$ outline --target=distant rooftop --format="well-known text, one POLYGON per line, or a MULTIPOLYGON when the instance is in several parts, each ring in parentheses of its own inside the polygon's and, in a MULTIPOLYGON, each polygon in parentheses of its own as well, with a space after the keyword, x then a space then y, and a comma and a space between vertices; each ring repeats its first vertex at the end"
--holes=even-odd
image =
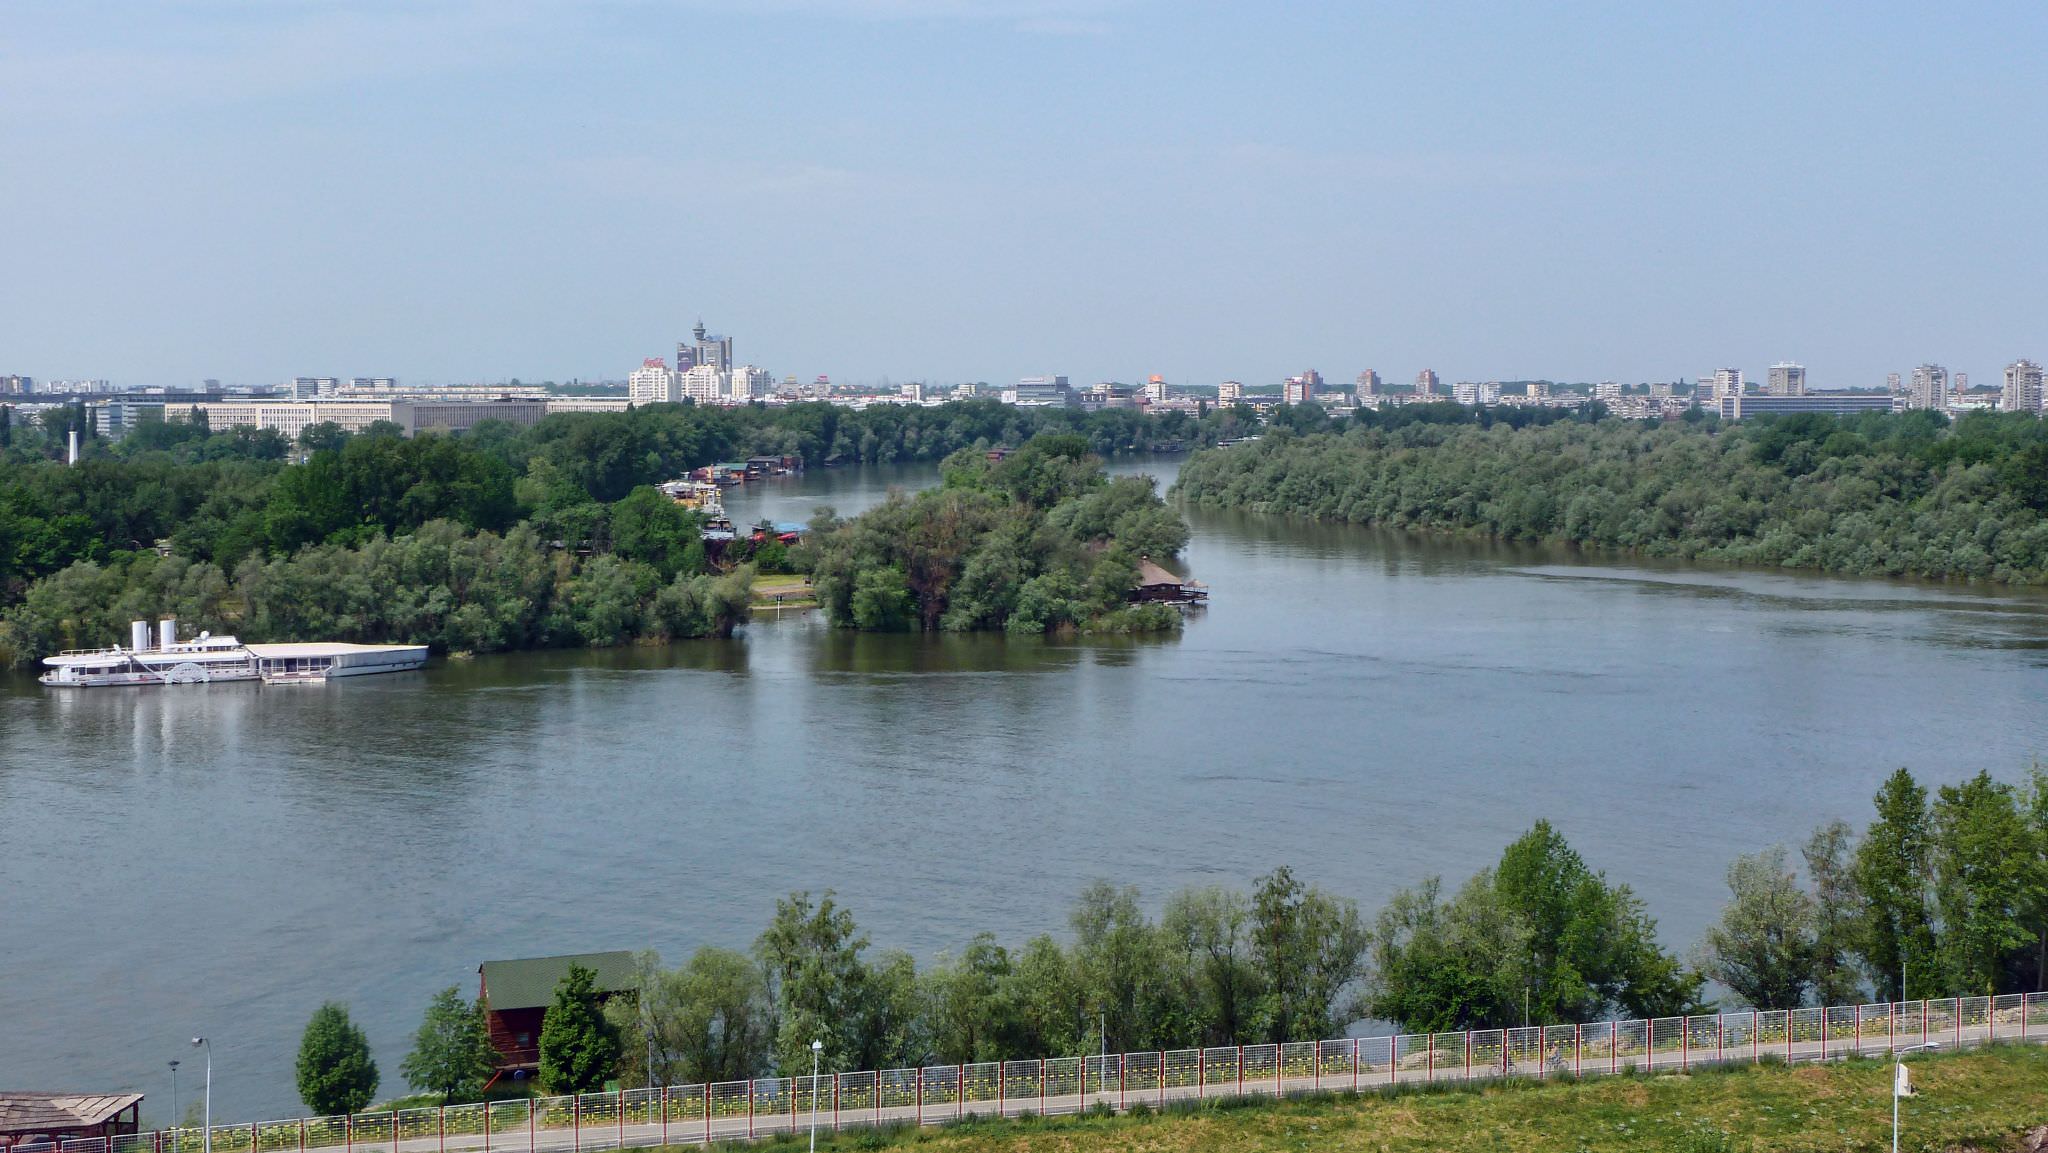
POLYGON ((480 967, 489 1008, 494 1011, 544 1007, 552 1004, 556 988, 574 964, 592 970, 596 976, 595 987, 600 992, 617 992, 634 987, 636 975, 633 954, 628 951, 605 952, 484 962, 480 967))

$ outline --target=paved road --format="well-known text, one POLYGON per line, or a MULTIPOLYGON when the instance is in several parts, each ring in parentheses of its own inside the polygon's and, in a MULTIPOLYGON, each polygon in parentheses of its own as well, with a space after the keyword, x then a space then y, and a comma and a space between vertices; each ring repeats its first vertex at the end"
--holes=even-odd
MULTIPOLYGON (((1690 1049, 1631 1054, 1611 1047, 1604 1026, 1592 1027, 1576 1047, 1568 1030, 1553 1031, 1548 1059, 1527 1045, 1503 1061, 1496 1034, 1486 1036, 1468 1069, 1460 1035, 1444 1036, 1433 1054, 1424 1043, 1392 1062, 1386 1037, 1358 1041, 1362 1067, 1352 1071, 1350 1043, 1324 1045, 1324 1075, 1274 1075, 1272 1046, 1248 1047, 1248 1060, 1259 1068, 1239 1081, 1231 1050, 1170 1054, 1175 1079, 1193 1082, 1199 1067, 1208 1083, 1158 1087, 1156 1054, 1131 1054, 1128 1080, 1120 1085, 1118 1058, 1087 1058, 1089 1091, 1080 1093, 1072 1060, 1053 1063, 1048 1079, 1067 1090, 1042 1096, 1017 1090, 1037 1088, 1036 1062, 1009 1063, 1008 1099, 955 1102, 951 1069, 924 1083, 925 1105, 917 1106, 914 1082, 886 1090, 887 1097, 907 1103, 832 1110, 831 1078, 821 1080, 817 1113, 811 1113, 809 1079, 798 1078, 793 1088, 757 1095, 749 1117, 745 1083, 715 1087, 716 1116, 706 1125, 702 1086, 671 1089, 669 1124, 659 1124, 659 1105, 641 1090, 625 1093, 626 1122, 619 1123, 617 1095, 584 1097, 580 1125, 545 1124, 545 1115, 529 1124, 527 1107, 509 1102, 492 1108, 490 1136, 483 1135, 478 1106, 405 1112, 395 1140, 389 1115, 358 1119, 352 1139, 334 1124, 287 1122, 259 1124, 260 1153, 566 1153, 738 1140, 789 1132, 881 1125, 937 1124, 968 1116, 1067 1115, 1101 1105, 1118 1110, 1239 1094, 1266 1096, 1380 1090, 1398 1084, 1603 1074, 1634 1069, 1660 1072, 1769 1058, 1795 1063, 1887 1053, 1895 1041, 1900 1051, 1973 1047, 1993 1038, 2048 1043, 2048 998, 2040 998, 2024 1028, 2018 1014, 2001 1011, 1996 1025, 1939 1028, 1923 1037, 1915 1020, 1895 1038, 1888 1028, 1842 1039, 1755 1042, 1739 1028, 1721 1034, 1709 1019, 1696 1019, 1690 1049)), ((118 1141, 112 1153, 201 1153, 197 1131, 180 1131, 175 1142, 152 1133, 118 1141)), ((214 1153, 250 1153, 249 1127, 215 1129, 214 1153)), ((865 1074, 842 1077, 842 1100, 870 1100, 865 1074)), ((1289 1067, 1314 1066, 1312 1045, 1288 1046, 1289 1067)), ((99 1142, 73 1142, 60 1153, 106 1153, 99 1142)))

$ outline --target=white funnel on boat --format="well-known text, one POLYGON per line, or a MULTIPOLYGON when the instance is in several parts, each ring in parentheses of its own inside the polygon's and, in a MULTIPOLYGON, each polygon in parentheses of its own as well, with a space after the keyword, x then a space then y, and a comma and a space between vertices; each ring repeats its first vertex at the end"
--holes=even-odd
POLYGON ((131 623, 131 650, 135 652, 144 652, 150 649, 151 630, 147 620, 136 620, 131 623))
POLYGON ((176 644, 176 618, 163 618, 159 622, 160 647, 165 650, 171 649, 176 644))

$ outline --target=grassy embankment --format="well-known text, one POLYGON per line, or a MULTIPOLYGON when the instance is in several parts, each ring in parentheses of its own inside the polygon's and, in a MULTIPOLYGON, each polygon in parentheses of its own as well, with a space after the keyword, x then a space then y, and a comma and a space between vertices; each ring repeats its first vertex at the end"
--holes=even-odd
MULTIPOLYGON (((1874 1059, 1822 1065, 1741 1067, 1682 1075, 1599 1077, 1577 1082, 1517 1082, 1466 1089, 1442 1087, 1393 1094, 1325 1095, 1279 1103, 1210 1101, 1208 1107, 1157 1115, 1098 1116, 975 1122, 927 1129, 818 1135, 819 1150, 921 1149, 942 1153, 1192 1153, 1199 1150, 1388 1151, 1395 1153, 1464 1149, 1509 1153, 1558 1150, 1585 1153, 1884 1150, 1890 1148, 1890 1064, 1874 1059)), ((2048 1048, 2014 1045, 1912 1059, 1916 1096, 1903 1102, 1903 1151, 2012 1150, 2023 1131, 2048 1121, 2048 1048)), ((803 1147, 801 1135, 764 1143, 768 1149, 803 1147)))
POLYGON ((752 588, 751 606, 755 608, 814 608, 817 604, 815 592, 808 577, 803 575, 762 575, 755 578, 752 588))

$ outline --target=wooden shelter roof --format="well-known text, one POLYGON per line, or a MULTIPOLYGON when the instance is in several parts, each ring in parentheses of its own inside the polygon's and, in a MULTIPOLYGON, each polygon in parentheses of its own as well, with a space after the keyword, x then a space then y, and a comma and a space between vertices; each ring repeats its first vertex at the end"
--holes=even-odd
POLYGON ((34 1133, 91 1128, 101 1125, 143 1100, 142 1094, 83 1095, 11 1091, 0 1091, 0 1133, 34 1133))
POLYGON ((1186 581, 1155 563, 1148 558, 1141 558, 1138 563, 1138 572, 1137 587, 1182 586, 1186 581))

